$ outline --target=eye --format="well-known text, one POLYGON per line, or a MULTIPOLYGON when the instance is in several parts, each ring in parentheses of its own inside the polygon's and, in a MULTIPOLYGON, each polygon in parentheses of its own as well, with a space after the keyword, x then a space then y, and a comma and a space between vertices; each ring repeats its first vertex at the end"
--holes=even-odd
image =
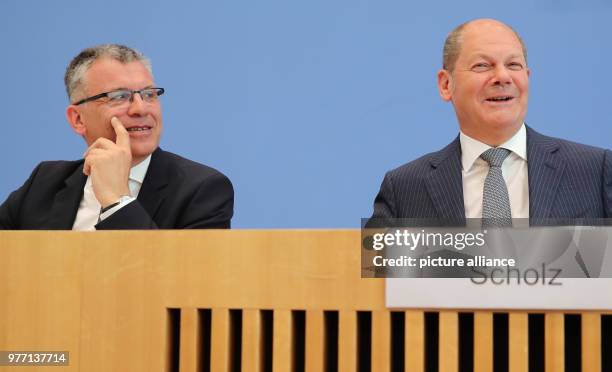
POLYGON ((491 69, 491 65, 490 65, 487 63, 483 62, 479 62, 479 63, 474 64, 471 69, 472 71, 477 72, 485 72, 491 69))
POLYGON ((517 62, 512 62, 508 64, 508 67, 510 70, 519 71, 523 69, 523 65, 521 63, 517 62))
POLYGON ((127 90, 121 90, 117 91, 111 92, 107 94, 108 97, 110 102, 114 102, 115 103, 120 102, 124 102, 129 100, 131 96, 131 92, 127 90))
POLYGON ((158 93, 157 89, 145 89, 141 91, 141 95, 143 99, 143 100, 150 101, 151 101, 157 98, 158 94, 158 93))

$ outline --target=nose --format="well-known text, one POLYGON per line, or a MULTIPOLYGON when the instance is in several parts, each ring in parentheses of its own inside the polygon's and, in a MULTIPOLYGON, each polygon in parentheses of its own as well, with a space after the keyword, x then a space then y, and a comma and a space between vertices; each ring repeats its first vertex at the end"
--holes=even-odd
POLYGON ((510 73, 506 66, 502 64, 499 64, 494 70, 494 79, 493 83, 499 85, 504 85, 512 83, 512 78, 510 73))
POLYGON ((132 99, 129 104, 128 110, 128 114, 138 116, 143 115, 146 111, 146 104, 143 100, 139 93, 135 93, 132 95, 132 99))

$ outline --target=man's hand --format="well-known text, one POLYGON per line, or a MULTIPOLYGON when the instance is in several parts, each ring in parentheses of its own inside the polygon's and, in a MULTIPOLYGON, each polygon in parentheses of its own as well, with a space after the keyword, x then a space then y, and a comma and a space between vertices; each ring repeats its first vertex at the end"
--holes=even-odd
POLYGON ((130 195, 128 184, 129 175, 132 159, 129 134, 118 118, 112 117, 111 122, 116 134, 116 143, 102 137, 98 138, 87 150, 83 156, 85 160, 83 173, 91 177, 94 194, 103 208, 115 203, 122 195, 130 195))

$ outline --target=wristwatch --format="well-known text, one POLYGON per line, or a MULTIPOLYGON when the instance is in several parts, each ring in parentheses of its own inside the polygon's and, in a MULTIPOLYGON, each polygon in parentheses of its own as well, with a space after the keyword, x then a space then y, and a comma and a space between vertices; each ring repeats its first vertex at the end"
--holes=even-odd
POLYGON ((101 214, 113 208, 114 207, 126 202, 130 201, 134 198, 132 196, 128 195, 124 195, 120 197, 118 201, 107 206, 108 207, 101 208, 100 213, 101 214))

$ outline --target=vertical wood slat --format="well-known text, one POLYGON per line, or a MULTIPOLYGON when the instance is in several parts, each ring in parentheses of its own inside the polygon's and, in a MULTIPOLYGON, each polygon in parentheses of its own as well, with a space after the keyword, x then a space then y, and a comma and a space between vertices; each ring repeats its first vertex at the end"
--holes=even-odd
POLYGON ((423 311, 410 310, 405 312, 405 372, 425 372, 425 336, 424 313, 423 311))
POLYGON ((177 356, 175 354, 174 345, 177 341, 175 331, 176 324, 175 323, 176 319, 175 316, 174 309, 167 308, 166 330, 165 345, 164 345, 166 357, 165 363, 163 371, 166 372, 170 372, 175 369, 176 369, 175 360, 177 356))
POLYGON ((458 351, 458 312, 445 310, 439 312, 439 353, 438 357, 439 363, 439 370, 447 372, 458 372, 458 362, 459 358, 458 351))
POLYGON ((474 372, 492 372, 493 366, 493 313, 481 311, 474 312, 474 372))
POLYGON ((372 311, 372 324, 371 361, 372 371, 390 371, 391 365, 391 334, 390 328, 391 324, 390 315, 390 311, 386 310, 380 311, 372 311))
POLYGON ((212 310, 212 317, 211 326, 212 330, 211 339, 211 371, 229 371, 230 365, 230 317, 228 309, 220 309, 216 308, 212 310))
POLYGON ((564 372, 564 314, 557 312, 545 313, 545 372, 564 372))
POLYGON ((602 370, 601 339, 601 313, 582 313, 582 333, 581 337, 582 345, 582 372, 598 372, 602 370))
POLYGON ((509 347, 509 372, 527 372, 529 368, 529 328, 528 313, 520 312, 511 312, 508 317, 509 347))
POLYGON ((262 368, 262 341, 261 312, 257 309, 243 309, 242 330, 242 370, 245 372, 259 372, 262 368))
POLYGON ((181 311, 180 336, 179 369, 180 372, 189 372, 196 371, 198 367, 199 346, 198 341, 199 334, 198 313, 197 309, 193 308, 183 308, 181 311))
POLYGON ((293 329, 292 314, 290 310, 275 310, 273 317, 273 372, 288 372, 293 370, 293 362, 294 358, 293 353, 293 329))
POLYGON ((339 311, 339 371, 357 371, 357 312, 351 310, 339 311))
POLYGON ((310 372, 319 372, 324 370, 324 347, 325 343, 324 314, 322 310, 307 310, 306 315, 306 330, 305 371, 310 372))

